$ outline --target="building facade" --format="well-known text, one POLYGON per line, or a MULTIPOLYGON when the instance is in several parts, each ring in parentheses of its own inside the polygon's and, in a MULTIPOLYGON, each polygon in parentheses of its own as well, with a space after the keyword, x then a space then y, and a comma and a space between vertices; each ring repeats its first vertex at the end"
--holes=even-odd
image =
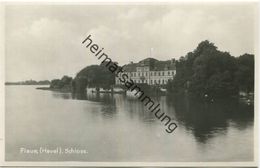
MULTIPOLYGON (((141 83, 145 83, 149 85, 165 85, 169 82, 168 81, 173 79, 176 73, 175 62, 175 60, 161 61, 152 58, 148 58, 143 60, 138 63, 131 63, 123 66, 123 68, 125 72, 128 76, 130 78, 137 84, 141 83)), ((118 85, 122 84, 118 78, 116 78, 116 85, 118 85)), ((119 75, 121 76, 124 74, 122 73, 119 75)))

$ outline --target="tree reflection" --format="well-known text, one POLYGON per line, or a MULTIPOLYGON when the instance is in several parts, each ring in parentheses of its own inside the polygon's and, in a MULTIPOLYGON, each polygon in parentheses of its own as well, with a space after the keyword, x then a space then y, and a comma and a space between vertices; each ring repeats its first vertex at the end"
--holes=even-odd
POLYGON ((72 97, 71 93, 61 92, 57 92, 53 91, 52 93, 53 97, 58 98, 67 99, 71 99, 72 97))
POLYGON ((237 99, 227 99, 215 102, 203 102, 190 99, 186 97, 180 97, 177 99, 173 99, 168 97, 166 102, 170 106, 174 106, 176 119, 179 121, 179 124, 183 125, 186 129, 192 132, 195 137, 199 142, 204 143, 210 138, 218 134, 225 134, 229 126, 232 126, 238 129, 244 129, 253 124, 254 112, 254 106, 246 104, 241 102, 237 99))
POLYGON ((101 102, 105 104, 111 104, 115 103, 114 95, 113 94, 105 93, 72 93, 72 97, 73 99, 82 100, 87 100, 97 102, 101 102))
MULTIPOLYGON (((101 108, 100 112, 103 113, 101 114, 107 118, 112 118, 116 112, 116 101, 113 94, 105 93, 72 93, 72 95, 73 99, 82 100, 86 100, 94 102, 100 102, 101 108)), ((87 112, 90 109, 86 109, 87 112)))

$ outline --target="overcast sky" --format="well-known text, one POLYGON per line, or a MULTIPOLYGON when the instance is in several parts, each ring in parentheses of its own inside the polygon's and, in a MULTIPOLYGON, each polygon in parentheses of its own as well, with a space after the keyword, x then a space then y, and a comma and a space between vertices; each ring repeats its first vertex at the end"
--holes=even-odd
POLYGON ((6 12, 6 21, 5 25, 6 31, 6 81, 15 81, 31 79, 40 80, 60 78, 64 75, 69 75, 74 77, 76 73, 87 65, 100 63, 89 50, 80 43, 91 33, 93 42, 104 48, 104 52, 108 54, 113 60, 123 64, 128 63, 131 61, 137 62, 145 58, 150 57, 150 51, 153 47, 152 57, 161 60, 167 60, 173 58, 177 59, 181 56, 185 56, 187 52, 194 50, 200 41, 207 39, 214 43, 220 50, 230 52, 233 56, 237 56, 247 53, 254 53, 255 39, 256 35, 255 25, 257 20, 256 15, 256 4, 241 4, 187 4, 138 5, 86 5, 82 6, 60 5, 31 5, 7 6, 5 10, 6 12))

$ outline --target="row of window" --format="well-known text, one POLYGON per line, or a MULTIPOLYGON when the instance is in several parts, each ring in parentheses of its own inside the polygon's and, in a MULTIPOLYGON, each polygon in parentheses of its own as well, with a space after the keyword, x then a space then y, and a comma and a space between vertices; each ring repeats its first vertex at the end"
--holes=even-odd
MULTIPOLYGON (((171 79, 165 80, 167 79, 159 79, 157 80, 150 80, 150 83, 148 84, 167 84, 167 82, 171 79)), ((149 80, 133 80, 135 84, 136 83, 148 83, 149 80)), ((121 82, 119 81, 118 81, 119 83, 121 82)))
POLYGON ((134 77, 138 76, 136 77, 144 76, 148 76, 149 73, 150 73, 150 76, 167 76, 174 75, 174 71, 160 71, 162 72, 158 71, 158 72, 156 71, 154 72, 138 72, 126 73, 128 76, 134 77))

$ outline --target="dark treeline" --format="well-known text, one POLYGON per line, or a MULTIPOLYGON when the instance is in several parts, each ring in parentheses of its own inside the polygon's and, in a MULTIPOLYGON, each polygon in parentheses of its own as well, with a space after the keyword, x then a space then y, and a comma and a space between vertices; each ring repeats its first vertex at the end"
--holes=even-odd
POLYGON ((53 90, 67 91, 71 91, 72 81, 73 80, 72 77, 66 76, 66 75, 64 76, 60 79, 53 79, 50 84, 50 87, 49 88, 53 90))
POLYGON ((168 82, 167 86, 167 90, 169 94, 178 95, 186 93, 192 97, 215 98, 219 98, 237 96, 241 92, 250 93, 254 91, 254 55, 250 54, 245 54, 238 57, 233 57, 227 52, 219 51, 215 45, 206 40, 206 41, 201 42, 193 52, 189 52, 185 57, 181 57, 180 59, 176 61, 176 75, 173 81, 168 82))
POLYGON ((54 79, 50 82, 50 86, 47 88, 37 88, 39 89, 50 90, 66 92, 85 93, 86 86, 87 87, 94 87, 98 89, 100 88, 107 89, 111 89, 112 85, 114 85, 115 81, 115 76, 109 71, 108 71, 106 67, 98 65, 92 65, 86 67, 77 73, 77 74, 74 79, 71 77, 65 75, 60 79, 54 79))
POLYGON ((50 81, 48 80, 37 81, 33 80, 25 80, 27 81, 13 82, 6 82, 5 85, 49 85, 50 83, 50 81))
MULTIPOLYGON (((192 97, 201 98, 213 99, 227 97, 237 97, 239 93, 245 93, 246 94, 254 92, 254 55, 250 54, 245 54, 238 57, 231 56, 230 53, 219 51, 214 44, 206 40, 201 42, 193 52, 190 52, 183 56, 178 60, 176 60, 176 75, 173 80, 168 82, 167 86, 167 94, 172 95, 176 95, 187 94, 192 97)), ((100 88, 107 89, 111 89, 115 84, 115 74, 111 73, 103 64, 99 65, 90 65, 78 72, 74 79, 65 75, 60 79, 53 79, 50 84, 50 90, 72 91, 78 93, 85 93, 86 87, 93 87, 99 90, 100 88)), ((146 87, 142 85, 141 88, 148 88, 147 94, 148 93, 152 94, 156 89, 152 87, 146 87)))
POLYGON ((87 86, 90 87, 94 87, 98 89, 100 88, 107 89, 111 89, 111 88, 115 83, 115 74, 111 73, 104 65, 90 65, 92 66, 88 66, 83 69, 78 73, 77 74, 73 81, 73 87, 77 93, 84 91, 87 86))

